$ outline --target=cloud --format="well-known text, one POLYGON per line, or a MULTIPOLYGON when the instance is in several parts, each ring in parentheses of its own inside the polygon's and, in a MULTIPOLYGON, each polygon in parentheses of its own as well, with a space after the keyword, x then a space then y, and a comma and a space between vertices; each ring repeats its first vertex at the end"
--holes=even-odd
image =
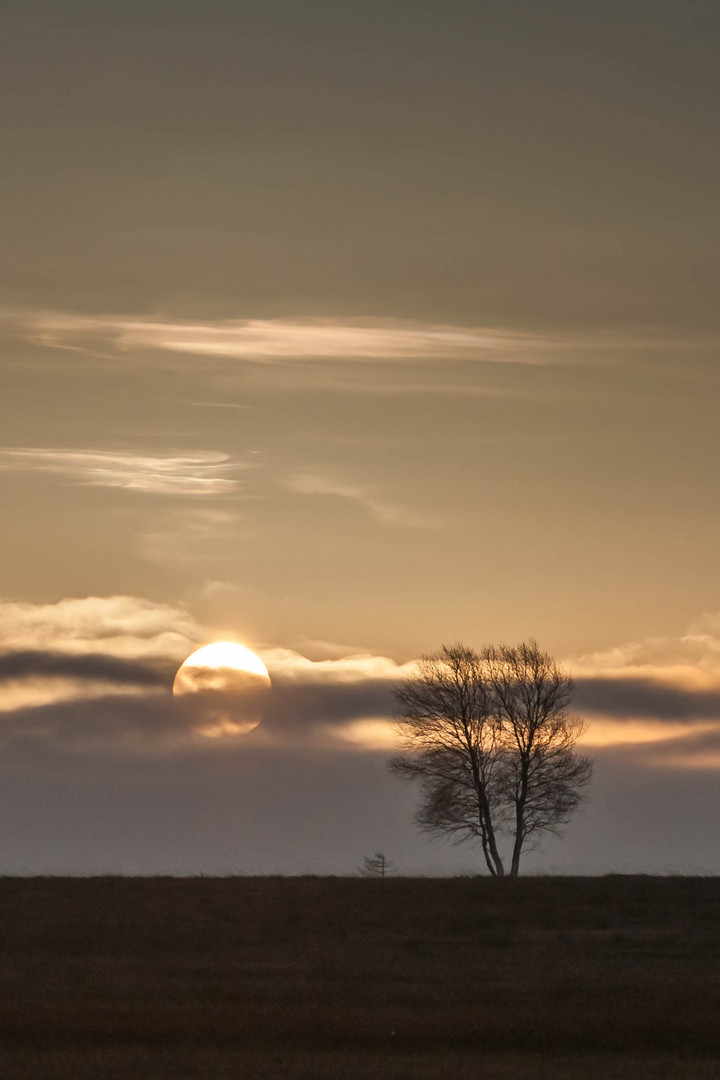
MULTIPOLYGON (((573 663, 576 687, 574 706, 588 722, 583 744, 589 748, 622 747, 629 753, 642 752, 642 762, 650 767, 685 752, 701 756, 705 746, 710 755, 720 741, 720 640, 715 635, 720 628, 720 617, 705 616, 677 640, 661 639, 611 651, 611 657, 600 655, 573 663), (618 662, 621 655, 628 660, 624 667, 618 662)), ((313 662, 290 650, 271 650, 263 655, 279 688, 273 704, 272 723, 279 730, 295 730, 321 724, 337 736, 377 747, 392 745, 393 686, 414 672, 415 663, 399 664, 387 657, 359 654, 313 662)))
POLYGON ((704 748, 694 752, 690 751, 666 754, 653 760, 653 764, 658 767, 696 771, 710 771, 714 772, 720 770, 720 747, 704 748))
POLYGON ((0 683, 10 680, 44 677, 65 677, 77 680, 91 680, 130 686, 155 687, 167 685, 175 670, 174 666, 160 666, 98 653, 73 654, 35 650, 24 650, 0 653, 0 683))
POLYGON ((208 742, 185 725, 175 709, 172 697, 167 691, 135 695, 113 694, 99 697, 54 701, 4 712, 0 726, 0 744, 5 748, 24 747, 38 752, 71 755, 153 756, 179 752, 193 746, 202 751, 208 742))
POLYGON ((643 750, 643 762, 648 765, 685 761, 683 753, 692 753, 696 768, 706 747, 708 752, 705 768, 709 766, 720 731, 720 613, 707 613, 696 620, 679 637, 657 636, 630 642, 605 650, 582 656, 570 662, 576 685, 576 703, 580 712, 589 714, 590 723, 584 740, 587 746, 635 745, 643 750))
POLYGON ((716 720, 705 724, 689 724, 686 731, 682 736, 667 740, 663 740, 647 748, 642 757, 642 764, 652 769, 688 769, 695 771, 702 769, 712 771, 720 768, 720 722, 716 720))
POLYGON ((271 747, 326 748, 376 747, 378 731, 388 732, 387 718, 392 710, 392 674, 400 668, 384 657, 356 657, 315 663, 287 650, 272 650, 264 655, 271 659, 273 681, 261 726, 248 735, 206 740, 194 730, 170 694, 174 667, 93 654, 78 655, 26 651, 0 655, 0 682, 3 686, 4 707, 0 712, 0 742, 35 746, 68 754, 169 754, 194 748, 197 753, 208 752, 207 741, 240 749, 250 755, 271 747), (12 697, 12 680, 27 679, 28 695, 12 697), (374 729, 365 731, 357 722, 375 719, 374 729), (58 676, 69 681, 59 686, 58 676))
POLYGON ((97 699, 112 695, 137 697, 156 688, 168 689, 177 666, 204 639, 206 632, 182 609, 134 597, 104 597, 67 598, 55 604, 34 605, 29 603, 0 602, 0 710, 5 731, 19 710, 97 699))
MULTIPOLYGON (((182 709, 177 707, 169 691, 170 681, 163 672, 137 667, 110 669, 113 677, 137 678, 139 682, 107 691, 104 683, 92 683, 92 671, 77 665, 89 683, 88 687, 71 686, 69 693, 58 694, 56 685, 50 682, 45 695, 10 701, 0 713, 0 741, 74 754, 111 753, 169 754, 194 748, 197 753, 209 752, 208 743, 240 750, 250 756, 272 747, 307 749, 371 749, 386 747, 391 727, 388 718, 392 710, 392 683, 387 679, 322 682, 318 680, 306 683, 274 681, 260 726, 248 734, 208 740, 193 730, 182 709), (145 677, 147 688, 139 681, 145 677)), ((37 667, 52 668, 52 660, 37 667)), ((98 675, 104 665, 97 663, 98 675)))
MULTIPOLYGON (((157 752, 170 753, 176 748, 201 747, 175 710, 169 692, 174 669, 198 644, 214 637, 182 608, 133 597, 88 597, 44 605, 0 603, 0 680, 3 685, 2 730, 6 738, 31 741, 76 753, 138 751, 149 748, 159 731, 157 752)), ((641 766, 655 768, 682 761, 707 768, 720 749, 720 675, 717 670, 717 617, 707 615, 671 645, 671 638, 636 644, 575 662, 576 708, 588 721, 585 746, 605 751, 615 748, 636 758, 641 766)), ((415 662, 401 663, 381 654, 346 652, 324 641, 313 660, 298 650, 273 646, 257 648, 273 679, 261 726, 232 745, 249 756, 271 747, 388 751, 393 745, 393 688, 415 671, 415 662)))
MULTIPOLYGON (((262 725, 246 736, 207 739, 192 730, 176 707, 167 680, 176 662, 209 633, 181 606, 122 596, 67 598, 55 604, 0 603, 0 673, 4 704, 14 679, 33 686, 65 679, 70 697, 15 704, 0 714, 0 761, 4 766, 3 782, 20 811, 10 823, 9 866, 43 865, 49 872, 157 869, 158 865, 181 872, 228 872, 247 865, 237 844, 271 853, 263 871, 276 871, 297 849, 288 821, 324 853, 335 827, 341 867, 349 823, 360 821, 353 851, 371 850, 398 827, 407 828, 409 837, 389 846, 411 851, 414 794, 389 778, 385 763, 394 749, 392 688, 415 667, 380 654, 346 651, 330 642, 315 642, 315 661, 297 650, 277 647, 258 649, 271 671, 273 691, 262 725), (152 852, 146 867, 140 856, 146 839, 152 852), (170 842, 176 843, 177 863, 167 854, 170 842)), ((709 690, 697 683, 672 684, 673 697, 662 698, 668 686, 654 676, 621 675, 578 676, 578 705, 592 713, 593 724, 615 724, 616 737, 590 750, 597 763, 593 797, 564 843, 569 863, 549 863, 575 873, 618 868, 619 854, 646 870, 715 865, 702 847, 693 855, 697 826, 713 809, 720 766, 720 731, 709 690), (693 719, 703 709, 707 719, 693 719)), ((697 624, 692 636, 709 636, 705 659, 714 652, 716 621, 711 616, 697 624)), ((659 668, 655 651, 647 654, 659 668)))
POLYGON ((679 722, 667 721, 658 722, 648 719, 593 717, 581 736, 579 741, 583 748, 595 751, 621 748, 632 753, 639 752, 646 754, 647 749, 659 748, 661 753, 667 753, 667 745, 678 741, 684 744, 694 740, 698 735, 718 735, 720 728, 716 721, 708 722, 686 721, 679 722))
MULTIPOLYGON (((258 742, 301 745, 344 746, 346 750, 361 748, 365 750, 386 749, 395 743, 392 721, 394 709, 393 688, 415 670, 415 662, 401 664, 386 656, 366 653, 353 653, 343 656, 313 660, 292 649, 276 648, 259 650, 272 678, 272 689, 263 723, 256 733, 258 742)), ((323 652, 332 651, 328 643, 323 643, 323 652)))
POLYGON ((172 661, 156 662, 125 659, 98 653, 79 654, 33 650, 0 653, 0 717, 7 727, 8 714, 31 708, 38 708, 63 702, 77 702, 105 697, 109 695, 140 695, 150 690, 167 689, 171 686, 177 665, 172 661))
POLYGON ((287 478, 285 485, 292 493, 314 497, 333 497, 345 500, 360 506, 380 523, 403 526, 426 528, 437 528, 439 524, 438 520, 424 517, 403 506, 382 499, 366 489, 315 472, 313 473, 297 473, 287 478))
POLYGON ((182 320, 159 317, 72 314, 48 311, 7 314, 4 320, 18 328, 25 338, 44 347, 58 348, 110 358, 145 351, 267 364, 318 360, 403 362, 460 359, 488 363, 561 364, 577 363, 579 353, 612 352, 649 348, 666 351, 694 344, 700 348, 717 347, 716 339, 699 337, 691 341, 670 336, 660 327, 580 333, 523 332, 504 327, 467 326, 367 316, 359 318, 316 317, 261 319, 182 320))
MULTIPOLYGON (((157 730, 175 732, 171 740, 162 735, 161 746, 166 752, 177 746, 200 745, 178 716, 168 692, 176 666, 201 643, 215 636, 181 607, 130 596, 65 598, 53 604, 0 602, 0 682, 3 686, 2 737, 45 744, 75 753, 149 747, 157 730)), ((326 741, 328 726, 369 713, 386 712, 391 682, 404 669, 387 658, 363 654, 315 662, 292 650, 273 648, 263 652, 273 675, 274 695, 258 745, 279 742, 326 741)))
POLYGON ((571 661, 571 666, 577 675, 608 677, 619 675, 625 677, 655 678, 700 688, 714 686, 720 676, 720 613, 705 613, 691 624, 684 633, 678 636, 657 636, 624 643, 612 648, 584 655, 571 661))
MULTIPOLYGON (((214 637, 183 609, 134 597, 67 598, 55 604, 0 603, 0 683, 3 689, 0 731, 4 740, 74 754, 111 753, 172 753, 194 747, 204 753, 204 741, 192 731, 169 693, 176 667, 201 641, 214 637)), ((392 685, 411 669, 384 656, 356 654, 314 661, 291 649, 271 648, 259 651, 269 666, 273 683, 264 721, 254 738, 245 737, 242 745, 249 754, 271 746, 340 747, 345 739, 344 726, 369 718, 384 720, 392 710, 392 685)), ((355 729, 348 747, 362 741, 355 729)))
MULTIPOLYGON (((352 653, 342 656, 313 660, 295 650, 278 647, 259 650, 273 680, 286 685, 326 685, 352 684, 361 685, 370 682, 393 683, 410 675, 415 669, 415 661, 401 664, 386 656, 368 653, 352 653)), ((328 642, 322 642, 323 647, 326 652, 332 648, 328 642)))
POLYGON ((618 675, 604 678, 579 678, 575 680, 577 708, 581 711, 606 716, 675 721, 702 718, 717 718, 720 723, 720 683, 711 689, 698 689, 693 686, 671 683, 666 679, 641 678, 629 673, 625 678, 618 675))
POLYGON ((367 679, 355 682, 275 683, 273 687, 263 723, 270 735, 280 734, 292 740, 314 728, 324 732, 335 730, 335 734, 347 723, 365 719, 388 720, 393 714, 392 684, 383 679, 367 679))
POLYGON ((34 341, 48 347, 87 349, 99 341, 121 353, 131 353, 139 349, 265 363, 301 360, 392 361, 461 358, 497 362, 547 363, 551 340, 545 336, 500 329, 370 318, 347 320, 324 318, 195 321, 71 315, 38 312, 19 320, 34 341))
POLYGON ((36 604, 28 602, 0 601, 0 649, 19 652, 24 650, 81 654, 98 653, 109 656, 145 660, 167 658, 180 662, 199 644, 206 640, 206 632, 184 608, 139 597, 120 595, 107 597, 67 597, 54 603, 36 604))
MULTIPOLYGON (((273 694, 266 722, 266 732, 292 740, 302 733, 320 733, 368 747, 389 748, 396 744, 391 723, 394 710, 393 687, 414 673, 416 663, 399 664, 387 657, 364 654, 312 661, 292 650, 271 649, 262 653, 273 678, 273 694)), ((711 744, 720 737, 720 683, 711 691, 628 675, 603 678, 577 678, 574 704, 579 714, 588 721, 583 743, 588 748, 619 746, 631 751, 649 744, 658 749, 667 742, 691 746, 701 737, 711 744)), ((646 760, 647 765, 655 763, 660 757, 646 760)))
POLYGON ((137 539, 137 552, 140 558, 164 570, 185 570, 189 567, 197 568, 198 564, 211 564, 214 568, 223 554, 233 550, 236 542, 238 526, 243 517, 233 508, 203 504, 155 515, 150 517, 137 539))
POLYGON ((166 495, 197 496, 218 496, 236 491, 240 482, 230 474, 237 472, 241 466, 226 454, 202 451, 177 455, 139 455, 113 451, 40 448, 1 448, 0 453, 0 468, 64 475, 72 483, 93 486, 119 488, 139 492, 166 495))

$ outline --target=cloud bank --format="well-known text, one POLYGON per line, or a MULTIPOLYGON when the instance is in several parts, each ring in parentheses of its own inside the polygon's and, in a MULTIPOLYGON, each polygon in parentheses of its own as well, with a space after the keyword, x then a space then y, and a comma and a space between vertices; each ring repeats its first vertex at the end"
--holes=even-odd
MULTIPOLYGON (((47 605, 0 603, 0 681, 4 697, 0 735, 4 742, 41 745, 74 753, 170 753, 191 748, 207 753, 207 742, 188 729, 173 704, 170 689, 177 665, 200 644, 217 637, 182 608, 133 597, 69 598, 47 605)), ((587 719, 586 746, 597 751, 619 748, 648 767, 670 766, 682 760, 696 767, 717 768, 720 757, 720 618, 707 615, 680 638, 641 642, 574 661, 577 711, 587 719)), ((272 685, 262 724, 236 745, 249 757, 268 748, 386 750, 392 746, 393 687, 414 672, 414 662, 399 663, 387 656, 365 653, 334 655, 329 647, 321 659, 311 659, 294 649, 255 646, 271 673, 272 685)))
POLYGON ((113 657, 148 660, 164 658, 180 662, 204 640, 205 631, 183 607, 154 601, 141 597, 119 595, 111 596, 66 597, 54 603, 36 604, 28 602, 0 601, 0 648, 6 652, 29 650, 80 654, 99 653, 113 657))

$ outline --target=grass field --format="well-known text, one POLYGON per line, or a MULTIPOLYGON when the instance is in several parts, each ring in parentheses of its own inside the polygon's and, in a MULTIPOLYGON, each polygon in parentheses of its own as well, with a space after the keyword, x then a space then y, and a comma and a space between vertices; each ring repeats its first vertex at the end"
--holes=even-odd
POLYGON ((490 879, 217 878, 107 878, 1 878, 2 964, 0 971, 0 1077, 4 1080, 144 1080, 148 1078, 271 1078, 377 1080, 455 1078, 548 1080, 720 1078, 720 879, 643 877, 490 879))

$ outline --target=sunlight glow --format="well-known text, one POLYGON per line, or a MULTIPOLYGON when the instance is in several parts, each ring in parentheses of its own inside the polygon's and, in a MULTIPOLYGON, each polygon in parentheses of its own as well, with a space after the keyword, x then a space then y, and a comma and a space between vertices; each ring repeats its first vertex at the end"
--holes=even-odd
POLYGON ((222 641, 209 644, 197 650, 188 657, 181 666, 181 669, 186 667, 218 669, 223 668, 243 671, 269 679, 269 674, 267 668, 261 659, 248 648, 235 642, 222 641))
POLYGON ((390 719, 372 718, 361 718, 342 725, 337 732, 339 736, 362 749, 373 750, 395 750, 398 746, 398 736, 393 723, 390 719))
POLYGON ((580 745, 590 748, 599 748, 628 745, 665 743, 693 735, 703 734, 715 730, 716 726, 713 722, 663 722, 639 720, 632 721, 593 720, 579 740, 580 745))

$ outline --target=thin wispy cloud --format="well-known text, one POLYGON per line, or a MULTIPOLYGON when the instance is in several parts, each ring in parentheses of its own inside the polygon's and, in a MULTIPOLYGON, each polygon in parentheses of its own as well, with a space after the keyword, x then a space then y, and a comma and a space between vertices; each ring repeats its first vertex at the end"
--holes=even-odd
POLYGON ((37 343, 54 347, 81 347, 92 341, 104 341, 121 352, 146 349, 259 362, 324 359, 361 361, 442 359, 453 357, 476 357, 486 360, 527 359, 527 355, 541 350, 548 343, 544 337, 501 329, 466 327, 385 319, 262 319, 199 321, 147 320, 135 317, 102 317, 55 314, 39 314, 26 318, 26 329, 37 343))
POLYGON ((41 346, 107 355, 107 348, 127 357, 141 350, 261 363, 283 363, 295 361, 393 361, 474 360, 486 363, 564 364, 574 362, 574 350, 628 345, 625 335, 581 336, 525 332, 499 327, 471 327, 448 324, 381 318, 338 319, 334 318, 189 320, 148 319, 132 316, 90 316, 55 313, 38 313, 13 318, 28 339, 41 346))
POLYGON ((236 491, 240 483, 236 475, 242 465, 225 454, 202 451, 177 455, 143 455, 101 450, 30 448, 0 448, 0 469, 19 470, 60 475, 72 483, 89 486, 125 489, 131 491, 165 495, 198 496, 218 496, 236 491))
MULTIPOLYGON (((101 356, 127 356, 148 351, 261 363, 283 363, 295 361, 393 361, 474 360, 485 363, 562 364, 578 363, 578 353, 612 352, 642 348, 673 349, 690 343, 657 327, 579 332, 525 332, 506 327, 463 326, 437 322, 368 317, 347 319, 323 317, 259 319, 180 320, 158 317, 83 315, 54 312, 33 312, 4 316, 27 339, 39 345, 101 356)), ((717 344, 715 339, 693 338, 691 343, 703 347, 717 344)))
POLYGON ((359 506, 380 523, 401 526, 427 528, 437 527, 438 522, 413 512, 410 508, 383 498, 364 488, 318 473, 299 473, 291 476, 285 481, 285 485, 292 493, 313 497, 326 497, 337 498, 359 506))
POLYGON ((136 549, 140 558, 164 570, 183 570, 208 564, 215 565, 222 553, 232 549, 235 544, 243 518, 228 503, 221 507, 208 503, 197 503, 190 507, 154 515, 149 519, 137 538, 136 549))

